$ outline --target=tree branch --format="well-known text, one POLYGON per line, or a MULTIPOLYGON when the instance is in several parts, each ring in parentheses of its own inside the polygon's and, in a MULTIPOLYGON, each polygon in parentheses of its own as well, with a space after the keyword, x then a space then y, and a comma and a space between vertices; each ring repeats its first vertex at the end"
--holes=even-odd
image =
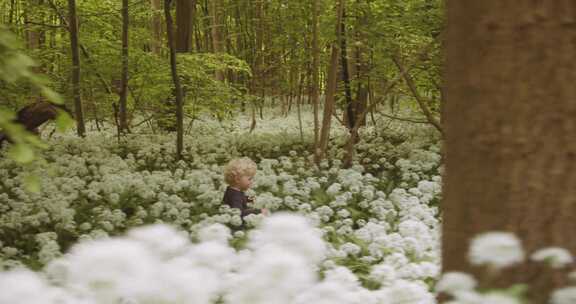
MULTIPOLYGON (((408 71, 416 65, 419 61, 424 59, 430 50, 434 43, 434 41, 432 41, 425 46, 414 61, 408 68, 401 71, 399 75, 398 75, 388 83, 383 93, 381 98, 377 101, 372 102, 369 106, 364 108, 364 110, 356 117, 359 118, 364 117, 366 113, 370 111, 379 104, 383 97, 385 97, 392 89, 404 76, 408 71)), ((358 131, 361 124, 358 124, 353 128, 352 133, 358 131)))
POLYGON ((443 134, 443 131, 439 122, 432 114, 425 101, 420 95, 412 78, 406 69, 402 64, 399 59, 397 55, 392 55, 392 58, 400 73, 404 79, 412 94, 416 99, 418 103, 420 108, 426 117, 429 123, 433 125, 439 132, 443 134))
POLYGON ((419 120, 412 118, 396 117, 398 116, 389 115, 378 111, 378 115, 379 114, 385 117, 396 120, 409 122, 414 123, 422 123, 427 124, 430 122, 426 120, 419 120))

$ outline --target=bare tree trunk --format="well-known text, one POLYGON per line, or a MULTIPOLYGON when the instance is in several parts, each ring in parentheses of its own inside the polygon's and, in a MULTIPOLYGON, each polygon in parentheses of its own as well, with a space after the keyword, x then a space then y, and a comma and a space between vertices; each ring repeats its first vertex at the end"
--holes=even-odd
POLYGON ((262 87, 261 92, 261 98, 259 104, 258 102, 258 106, 260 118, 262 120, 264 119, 263 114, 263 110, 265 103, 266 92, 265 87, 262 87))
POLYGON ((311 99, 313 104, 314 126, 314 152, 315 156, 318 152, 319 146, 319 76, 319 72, 320 52, 318 38, 318 16, 319 12, 318 4, 319 0, 313 0, 312 3, 312 61, 312 82, 311 99))
POLYGON ((162 21, 161 4, 161 0, 151 0, 151 6, 153 10, 152 24, 153 40, 152 48, 152 52, 156 54, 160 54, 163 38, 162 21))
MULTIPOLYGON (((203 25, 205 29, 209 29, 210 27, 211 19, 209 9, 209 5, 210 5, 208 0, 204 0, 202 5, 201 6, 201 7, 203 11, 203 18, 200 19, 203 21, 203 25)), ((211 39, 211 34, 208 30, 204 32, 204 50, 207 52, 213 52, 213 47, 211 39)))
POLYGON ((331 53, 331 57, 326 88, 326 93, 322 126, 320 137, 320 143, 319 148, 315 155, 316 163, 319 163, 322 158, 324 157, 328 147, 328 142, 331 126, 332 114, 335 102, 335 95, 337 87, 338 56, 338 50, 341 37, 341 23, 344 7, 344 0, 339 0, 337 7, 336 34, 336 41, 332 42, 331 53))
POLYGON ((285 117, 287 117, 288 116, 290 112, 292 107, 293 99, 294 98, 292 90, 290 89, 288 100, 288 103, 287 108, 285 113, 285 117))
MULTIPOLYGON (((362 126, 366 125, 366 115, 361 116, 360 113, 363 113, 367 106, 370 92, 369 90, 370 86, 370 77, 369 72, 371 68, 371 62, 369 59, 367 45, 369 44, 366 37, 365 32, 368 31, 369 23, 369 14, 362 8, 357 14, 357 22, 355 34, 356 40, 362 42, 356 45, 355 50, 355 60, 356 74, 357 90, 355 107, 354 111, 356 114, 356 123, 362 126)), ((363 0, 357 0, 356 2, 361 8, 363 0)), ((373 110, 369 112, 373 117, 373 110)))
MULTIPOLYGON (((220 53, 224 51, 223 45, 222 30, 223 25, 222 10, 223 3, 219 0, 210 0, 210 13, 211 27, 212 41, 213 49, 214 53, 220 53)), ((223 71, 218 70, 215 72, 215 76, 218 81, 224 81, 224 75, 223 71)))
POLYGON ((251 122, 250 133, 254 131, 256 127, 257 124, 256 119, 256 107, 255 103, 252 103, 251 112, 251 122))
POLYGON ((118 130, 122 133, 128 131, 127 111, 128 75, 128 37, 129 23, 128 4, 128 0, 122 0, 122 54, 121 52, 122 62, 121 87, 120 88, 119 111, 119 121, 118 130))
POLYGON ((576 50, 574 46, 576 35, 575 20, 576 2, 530 1, 507 3, 497 0, 477 1, 447 1, 446 64, 444 81, 446 101, 442 106, 442 121, 445 132, 445 174, 443 178, 443 193, 442 258, 444 271, 469 271, 479 277, 481 287, 509 286, 513 283, 528 283, 530 303, 539 304, 549 303, 546 299, 551 288, 563 285, 561 272, 534 262, 526 262, 501 273, 500 280, 491 283, 481 270, 471 266, 467 258, 468 245, 472 237, 488 231, 508 231, 518 235, 528 253, 543 247, 561 246, 576 254, 576 160, 576 126, 574 118, 576 114, 576 91, 573 84, 576 80, 576 50))
POLYGON ((177 70, 176 51, 172 18, 170 10, 172 0, 165 0, 164 5, 168 43, 170 51, 170 57, 171 73, 175 89, 176 105, 177 136, 176 145, 176 153, 177 159, 182 159, 183 143, 183 134, 184 130, 183 125, 183 95, 177 70))
POLYGON ((40 40, 41 32, 36 25, 44 22, 38 15, 37 9, 41 4, 41 0, 29 0, 25 2, 24 22, 25 26, 26 40, 28 49, 36 49, 40 47, 40 40))
POLYGON ((77 134, 82 137, 85 136, 85 128, 84 117, 81 98, 80 81, 80 63, 78 47, 78 31, 75 0, 68 0, 69 16, 69 27, 72 56, 72 82, 75 110, 75 116, 77 124, 77 134))
POLYGON ((11 0, 10 3, 10 7, 8 23, 11 24, 15 23, 14 22, 15 10, 16 12, 15 4, 16 0, 11 0))
POLYGON ((193 30, 192 16, 194 13, 196 5, 196 0, 176 0, 176 41, 175 45, 176 49, 176 52, 187 52, 191 51, 192 47, 191 41, 193 30))
POLYGON ((356 115, 355 110, 356 107, 353 101, 350 84, 350 75, 348 67, 347 41, 346 34, 346 16, 345 7, 343 13, 342 19, 340 24, 341 30, 340 48, 341 60, 342 74, 342 78, 344 85, 344 90, 346 102, 346 114, 345 116, 348 130, 352 130, 354 128, 356 115))
POLYGON ((305 81, 305 77, 301 76, 300 82, 298 88, 297 95, 298 93, 297 100, 297 112, 299 124, 299 128, 301 140, 303 143, 304 139, 301 111, 302 97, 302 91, 303 85, 305 81))

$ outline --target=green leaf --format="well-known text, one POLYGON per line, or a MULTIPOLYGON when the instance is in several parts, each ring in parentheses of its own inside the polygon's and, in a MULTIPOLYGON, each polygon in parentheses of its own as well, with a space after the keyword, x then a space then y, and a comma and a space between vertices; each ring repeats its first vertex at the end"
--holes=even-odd
POLYGON ((8 122, 16 118, 16 114, 14 112, 7 109, 3 108, 0 107, 0 124, 3 124, 8 122))
POLYGON ((23 163, 29 163, 34 160, 35 157, 33 149, 28 145, 26 144, 14 144, 10 149, 8 153, 9 157, 16 161, 16 162, 23 163))
POLYGON ((527 292, 528 290, 528 286, 525 284, 515 284, 507 289, 506 292, 511 295, 518 298, 522 298, 527 292))
POLYGON ((75 121, 69 114, 64 111, 58 109, 58 113, 56 119, 56 125, 58 132, 63 132, 67 130, 69 128, 73 127, 75 123, 75 121))
POLYGON ((36 64, 31 58, 24 54, 17 53, 11 55, 8 60, 4 61, 4 66, 0 66, 0 70, 4 72, 0 74, 0 78, 10 83, 15 81, 22 77, 28 78, 31 74, 28 68, 35 66, 36 64))
POLYGON ((24 137, 25 141, 35 147, 42 149, 46 149, 50 146, 49 145, 42 141, 36 134, 26 131, 24 135, 24 137))
POLYGON ((60 105, 64 103, 64 101, 60 94, 45 86, 41 86, 41 93, 50 101, 56 104, 60 104, 60 105))
POLYGON ((31 174, 32 175, 26 175, 23 179, 24 186, 27 191, 34 193, 39 193, 41 189, 41 185, 39 177, 31 174))

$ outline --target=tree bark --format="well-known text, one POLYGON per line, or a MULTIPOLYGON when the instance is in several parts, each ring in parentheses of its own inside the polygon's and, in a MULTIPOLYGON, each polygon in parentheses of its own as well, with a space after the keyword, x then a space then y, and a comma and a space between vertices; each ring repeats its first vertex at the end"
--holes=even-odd
POLYGON ((43 30, 40 30, 37 26, 37 24, 42 24, 44 20, 43 20, 42 16, 38 16, 39 14, 38 8, 42 4, 42 0, 28 0, 25 4, 24 21, 25 25, 26 39, 28 49, 36 49, 40 47, 41 43, 41 38, 43 30))
POLYGON ((369 21, 370 14, 363 8, 362 4, 363 0, 357 0, 356 3, 358 6, 357 18, 355 34, 357 43, 355 49, 355 64, 357 88, 355 107, 354 111, 356 114, 356 123, 362 126, 366 125, 366 114, 360 115, 367 106, 370 93, 370 77, 371 63, 368 57, 369 50, 366 46, 370 44, 367 40, 366 33, 369 29, 369 21))
MULTIPOLYGON (((210 0, 210 13, 211 27, 212 41, 213 53, 220 53, 224 51, 222 33, 223 22, 222 13, 222 4, 220 0, 210 0)), ((224 81, 224 73, 220 70, 215 70, 215 78, 219 81, 224 81)))
POLYGON ((72 83, 74 100, 75 110, 75 116, 77 124, 77 134, 83 138, 85 135, 85 128, 84 117, 81 98, 80 81, 80 61, 78 47, 78 31, 76 9, 76 5, 75 0, 68 0, 69 16, 69 27, 72 58, 72 83))
POLYGON ((151 8, 153 9, 152 26, 153 39, 152 48, 152 52, 156 54, 160 54, 162 46, 162 40, 163 34, 162 25, 162 21, 161 4, 161 0, 151 0, 151 8))
POLYGON ((192 37, 193 29, 192 16, 195 12, 196 2, 195 0, 176 0, 176 52, 190 52, 192 49, 192 37))
POLYGON ((336 41, 332 42, 330 64, 326 88, 326 94, 324 107, 322 127, 320 136, 319 149, 316 151, 315 156, 316 163, 319 163, 322 158, 324 157, 327 150, 332 118, 332 114, 335 102, 335 95, 337 87, 338 56, 339 47, 341 36, 341 21, 343 16, 344 6, 344 0, 339 0, 337 7, 336 34, 336 41))
POLYGON ((340 46, 342 74, 342 80, 344 84, 344 89, 346 104, 346 114, 345 116, 347 125, 346 125, 349 130, 353 130, 356 121, 355 104, 353 101, 351 89, 350 84, 350 75, 348 65, 348 52, 347 48, 346 27, 346 12, 344 7, 343 9, 343 13, 340 25, 341 28, 340 33, 341 37, 340 42, 340 46))
POLYGON ((302 89, 304 85, 305 81, 305 77, 301 75, 300 76, 300 80, 297 91, 297 111, 299 126, 300 137, 302 142, 304 142, 304 136, 303 127, 301 106, 302 102, 302 89))
MULTIPOLYGON (((538 1, 504 2, 496 0, 470 1, 447 1, 447 26, 445 52, 447 60, 444 81, 446 101, 442 106, 442 121, 445 134, 445 174, 443 178, 443 243, 442 258, 444 271, 468 271, 480 276, 481 286, 490 284, 480 270, 472 267, 466 258, 470 239, 480 233, 497 230, 512 232, 518 235, 528 253, 543 247, 561 246, 576 254, 576 239, 573 235, 576 230, 576 162, 576 89, 573 84, 576 80, 576 52, 575 1, 538 1)), ((561 277, 551 273, 550 268, 527 262, 501 274, 501 279, 494 284, 505 286, 520 282, 530 284, 530 303, 543 304, 551 288, 561 284, 561 277)))
POLYGON ((311 97, 313 105, 314 125, 314 153, 317 153, 319 146, 319 73, 320 51, 318 39, 318 17, 319 11, 318 4, 319 0, 313 0, 312 3, 312 72, 312 84, 311 97))
POLYGON ((177 137, 176 144, 176 153, 177 159, 182 159, 183 143, 183 95, 177 70, 176 50, 175 46, 173 24, 172 18, 170 10, 172 0, 165 0, 164 4, 164 8, 166 23, 168 43, 170 52, 170 57, 171 73, 175 89, 176 105, 177 137))
POLYGON ((121 54, 122 62, 121 85, 120 89, 119 110, 119 122, 118 129, 121 133, 128 131, 127 109, 128 77, 128 39, 129 23, 128 4, 128 0, 122 0, 122 50, 121 54))

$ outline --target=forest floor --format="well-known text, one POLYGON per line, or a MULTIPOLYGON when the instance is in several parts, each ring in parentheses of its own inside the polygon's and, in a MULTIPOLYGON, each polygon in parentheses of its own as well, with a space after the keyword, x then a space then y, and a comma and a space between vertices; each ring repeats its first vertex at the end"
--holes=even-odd
MULTIPOLYGON (((440 222, 438 204, 441 190, 439 140, 429 126, 405 123, 379 118, 375 126, 370 119, 362 133, 353 168, 341 169, 346 129, 335 127, 327 157, 318 167, 312 165, 310 150, 313 139, 313 122, 309 111, 302 115, 302 135, 298 118, 294 110, 287 117, 265 113, 265 120, 258 119, 256 129, 250 133, 251 116, 241 114, 234 120, 222 122, 206 117, 197 120, 185 138, 185 151, 182 160, 176 161, 174 155, 175 136, 171 134, 155 134, 145 125, 118 140, 111 127, 102 131, 90 131, 84 139, 68 134, 57 134, 48 140, 51 147, 42 153, 43 159, 25 168, 8 159, 0 160, 0 260, 6 269, 22 264, 37 270, 44 268, 49 275, 58 264, 68 259, 73 266, 74 256, 62 255, 75 245, 90 240, 113 241, 107 237, 124 235, 126 231, 144 224, 164 223, 187 233, 198 247, 204 240, 201 233, 216 223, 236 228, 241 223, 237 211, 220 205, 224 191, 223 166, 232 158, 247 156, 257 162, 258 170, 253 188, 247 193, 256 196, 256 207, 270 209, 274 219, 287 212, 306 218, 321 232, 322 253, 307 266, 313 273, 321 273, 322 280, 312 284, 345 284, 352 298, 402 297, 432 304, 434 294, 429 290, 439 274, 440 254, 440 222), (25 190, 25 180, 37 179, 42 188, 36 194, 25 190)), ((290 229, 298 229, 298 222, 291 228, 269 222, 261 215, 252 215, 246 219, 249 230, 261 233, 235 232, 228 244, 237 258, 251 252, 254 257, 260 248, 258 235, 265 238, 267 228, 279 241, 283 238, 289 242, 306 242, 306 235, 288 236, 290 229)), ((282 285, 282 280, 297 280, 293 277, 280 277, 277 282, 262 283, 262 275, 252 274, 255 286, 282 285)), ((160 233, 154 241, 159 248, 170 248, 170 237, 163 239, 160 233)), ((267 265, 267 271, 279 265, 267 265)), ((81 271, 70 267, 67 272, 81 271)))

